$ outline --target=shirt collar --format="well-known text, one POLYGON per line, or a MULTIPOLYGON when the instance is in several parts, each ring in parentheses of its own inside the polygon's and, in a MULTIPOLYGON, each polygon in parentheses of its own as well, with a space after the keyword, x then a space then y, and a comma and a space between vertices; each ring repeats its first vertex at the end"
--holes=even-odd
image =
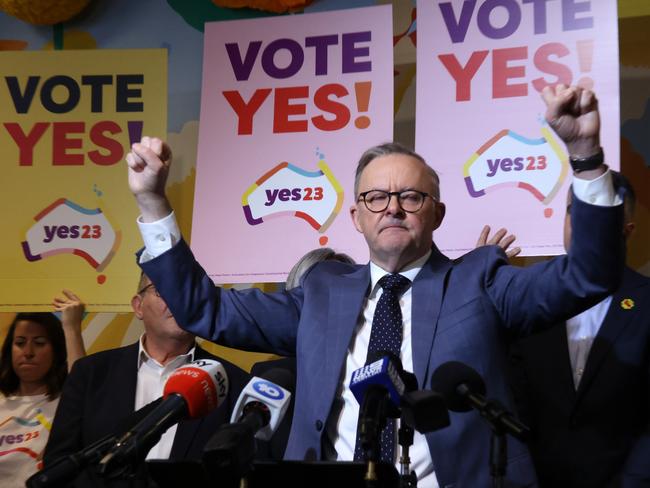
MULTIPOLYGON (((138 344, 139 345, 138 360, 137 366, 139 370, 143 363, 150 361, 162 368, 163 366, 150 356, 144 347, 144 340, 145 334, 143 333, 140 337, 138 344)), ((166 368, 173 363, 176 367, 193 361, 196 348, 196 344, 195 342, 191 349, 185 354, 177 356, 164 366, 166 368)))
MULTIPOLYGON (((398 272, 403 276, 407 278, 412 282, 420 271, 431 255, 433 250, 429 250, 425 255, 408 264, 398 272)), ((370 263, 371 285, 371 290, 370 297, 374 296, 378 287, 378 281, 385 275, 390 273, 371 261, 370 263)))

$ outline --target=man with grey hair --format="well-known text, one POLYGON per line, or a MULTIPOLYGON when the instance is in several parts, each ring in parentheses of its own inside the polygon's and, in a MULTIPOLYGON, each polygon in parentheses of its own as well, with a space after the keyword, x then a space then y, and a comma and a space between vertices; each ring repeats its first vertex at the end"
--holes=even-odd
MULTIPOLYGON (((421 157, 394 143, 373 148, 362 155, 355 185, 355 202, 349 210, 354 226, 368 242, 371 263, 361 266, 328 261, 313 266, 296 289, 269 294, 256 290, 235 291, 215 287, 181 238, 163 188, 171 159, 171 149, 159 139, 143 138, 127 157, 130 187, 141 210, 139 224, 146 245, 138 260, 185 329, 224 345, 297 357, 297 383, 294 416, 285 459, 316 460, 359 460, 357 436, 358 404, 350 388, 350 377, 374 353, 385 349, 400 357, 405 370, 413 371, 421 387, 426 389, 436 368, 451 359, 469 364, 484 377, 491 395, 511 406, 505 374, 505 337, 526 334, 543 324, 552 323, 587 309, 617 286, 623 268, 622 216, 600 148, 600 122, 596 99, 591 91, 560 85, 544 89, 543 98, 547 106, 546 119, 566 143, 575 165, 573 218, 574 238, 570 254, 525 269, 509 266, 504 252, 496 246, 481 247, 452 262, 434 246, 433 235, 445 216, 445 205, 440 201, 438 178, 421 157)), ((481 487, 490 485, 489 463, 490 435, 478 413, 451 414, 451 426, 435 433, 416 434, 410 457, 421 487, 481 487)), ((524 444, 509 442, 506 486, 531 486, 536 480, 530 456, 524 444)), ((382 460, 396 461, 395 425, 388 421, 381 438, 382 460)))

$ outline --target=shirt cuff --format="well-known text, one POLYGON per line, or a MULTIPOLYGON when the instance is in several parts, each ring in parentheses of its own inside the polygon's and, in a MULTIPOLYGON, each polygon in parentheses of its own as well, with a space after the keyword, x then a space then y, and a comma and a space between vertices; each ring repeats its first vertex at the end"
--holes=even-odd
POLYGON ((605 173, 593 180, 587 180, 574 177, 572 182, 574 195, 582 201, 593 205, 604 206, 614 206, 622 203, 622 199, 616 192, 614 188, 611 171, 608 169, 605 173))
POLYGON ((149 223, 143 223, 141 217, 138 217, 137 222, 144 243, 145 249, 141 254, 139 262, 144 263, 159 256, 173 247, 181 239, 181 233, 176 220, 174 210, 169 215, 157 221, 149 223))

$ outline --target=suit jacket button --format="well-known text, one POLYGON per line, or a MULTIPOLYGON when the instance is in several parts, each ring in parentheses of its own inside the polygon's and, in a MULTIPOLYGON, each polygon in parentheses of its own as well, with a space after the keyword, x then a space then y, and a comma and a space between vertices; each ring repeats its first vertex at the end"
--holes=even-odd
POLYGON ((315 423, 316 430, 320 432, 322 430, 323 426, 323 422, 321 420, 317 420, 315 423))

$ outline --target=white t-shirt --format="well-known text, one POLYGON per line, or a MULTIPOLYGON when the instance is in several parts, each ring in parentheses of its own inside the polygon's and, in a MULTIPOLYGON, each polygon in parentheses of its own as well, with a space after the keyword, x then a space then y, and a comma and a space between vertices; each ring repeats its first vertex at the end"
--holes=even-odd
POLYGON ((50 401, 45 394, 30 396, 18 396, 6 397, 0 394, 0 483, 3 488, 24 487, 26 479, 42 467, 42 457, 59 399, 50 401))

